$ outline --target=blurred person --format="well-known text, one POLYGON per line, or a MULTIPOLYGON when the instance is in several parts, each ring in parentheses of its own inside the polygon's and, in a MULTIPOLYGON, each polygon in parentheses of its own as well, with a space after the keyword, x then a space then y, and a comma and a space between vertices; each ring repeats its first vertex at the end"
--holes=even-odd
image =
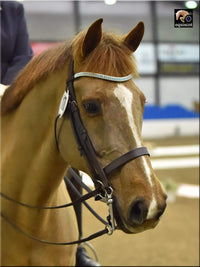
POLYGON ((19 72, 33 57, 33 52, 30 44, 26 21, 25 17, 24 8, 22 4, 16 1, 0 1, 0 10, 1 22, 0 26, 1 36, 1 40, 0 44, 1 50, 1 65, 0 88, 2 92, 3 92, 7 86, 11 84, 16 76, 19 72))

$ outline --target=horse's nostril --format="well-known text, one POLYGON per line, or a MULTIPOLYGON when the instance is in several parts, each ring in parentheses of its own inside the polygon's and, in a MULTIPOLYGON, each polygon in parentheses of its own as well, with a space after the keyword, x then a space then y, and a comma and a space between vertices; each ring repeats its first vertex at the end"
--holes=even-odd
POLYGON ((139 225, 143 223, 143 222, 146 218, 147 217, 148 209, 147 205, 143 199, 136 199, 132 204, 129 211, 129 220, 131 224, 135 224, 139 225))

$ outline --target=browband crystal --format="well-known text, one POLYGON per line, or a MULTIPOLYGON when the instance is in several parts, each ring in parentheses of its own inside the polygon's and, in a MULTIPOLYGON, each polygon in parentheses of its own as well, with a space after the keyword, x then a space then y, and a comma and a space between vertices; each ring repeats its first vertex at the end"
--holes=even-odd
POLYGON ((124 82, 129 80, 133 78, 133 75, 131 74, 127 76, 119 77, 106 75, 97 73, 87 72, 80 72, 75 74, 74 75, 74 79, 81 77, 89 77, 101 79, 115 82, 124 82))

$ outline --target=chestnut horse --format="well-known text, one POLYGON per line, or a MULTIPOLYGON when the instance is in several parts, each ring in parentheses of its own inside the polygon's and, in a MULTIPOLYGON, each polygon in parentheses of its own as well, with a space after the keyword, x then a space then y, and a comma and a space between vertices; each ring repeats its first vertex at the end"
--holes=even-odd
MULTIPOLYGON (((37 238, 54 242, 70 242, 78 239, 78 235, 75 214, 72 206, 65 209, 50 210, 32 209, 14 203, 9 199, 37 207, 62 205, 70 201, 63 179, 69 166, 76 168, 85 172, 93 177, 95 185, 103 184, 101 189, 112 188, 114 204, 114 215, 118 229, 128 233, 137 233, 155 227, 166 206, 166 195, 152 168, 147 150, 142 147, 143 143, 141 135, 145 97, 134 83, 132 78, 137 77, 136 66, 132 54, 138 47, 142 39, 144 31, 144 24, 140 21, 125 37, 102 32, 102 19, 98 19, 87 30, 78 34, 72 42, 64 42, 42 53, 36 57, 24 68, 4 94, 1 102, 2 126, 1 142, 1 257, 2 265, 39 266, 71 266, 75 264, 76 244, 63 246, 42 243, 22 233, 19 229, 37 238), (78 107, 80 116, 91 142, 92 153, 85 159, 77 148, 77 136, 75 136, 70 117, 74 114, 71 106, 75 103, 74 107, 78 107), (68 85, 74 89, 75 99, 73 99, 73 93, 66 89, 66 82, 68 78, 68 85), (114 162, 111 169, 103 168, 114 162), (94 179, 95 175, 99 177, 100 182, 94 179), (98 168, 93 170, 96 163, 98 168), (69 66, 73 71, 69 73, 69 66), (56 136, 54 131, 56 126, 56 136)), ((78 144, 85 145, 85 141, 78 144)))

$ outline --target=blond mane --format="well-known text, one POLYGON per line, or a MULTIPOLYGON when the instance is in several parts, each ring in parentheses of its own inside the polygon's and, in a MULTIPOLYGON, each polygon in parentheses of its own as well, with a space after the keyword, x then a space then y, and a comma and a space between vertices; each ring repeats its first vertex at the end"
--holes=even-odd
POLYGON ((132 73, 135 77, 138 76, 134 59, 131 55, 130 50, 123 44, 120 36, 104 33, 101 41, 99 44, 89 56, 84 59, 81 53, 81 48, 86 32, 84 31, 77 35, 72 42, 72 46, 69 42, 63 42, 58 45, 43 52, 32 59, 29 63, 19 74, 11 86, 6 91, 2 98, 1 105, 1 114, 4 114, 18 106, 33 87, 38 82, 42 79, 44 79, 50 74, 56 70, 61 69, 72 56, 73 53, 76 68, 80 71, 87 71, 116 76, 124 76, 132 73))

